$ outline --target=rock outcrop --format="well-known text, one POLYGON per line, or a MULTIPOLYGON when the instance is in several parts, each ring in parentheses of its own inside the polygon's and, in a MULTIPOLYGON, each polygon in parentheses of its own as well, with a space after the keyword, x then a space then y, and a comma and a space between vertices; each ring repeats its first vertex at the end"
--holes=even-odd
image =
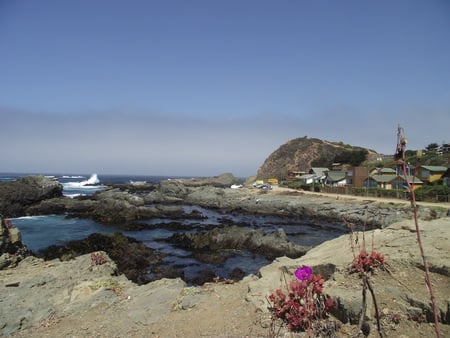
POLYGON ((198 252, 205 251, 212 252, 225 249, 238 250, 244 249, 261 255, 266 258, 272 260, 281 255, 285 255, 289 257, 299 257, 305 254, 309 248, 297 245, 289 241, 285 232, 281 229, 272 233, 266 233, 262 230, 253 230, 240 228, 236 226, 222 228, 217 228, 205 233, 191 233, 177 234, 168 240, 177 246, 198 252))
POLYGON ((14 226, 10 220, 6 219, 0 215, 0 270, 7 267, 17 265, 20 261, 26 257, 31 254, 27 248, 22 242, 20 230, 14 226))
MULTIPOLYGON (((286 177, 289 171, 309 171, 311 167, 329 167, 333 161, 340 162, 339 156, 346 152, 350 152, 361 157, 361 162, 367 158, 376 155, 376 151, 365 149, 365 148, 346 145, 340 142, 330 142, 314 138, 310 138, 306 137, 290 140, 282 145, 276 150, 270 154, 258 171, 257 177, 262 179, 286 177)), ((357 162, 353 165, 359 165, 357 162)))
POLYGON ((61 197, 63 188, 61 184, 56 180, 42 176, 28 176, 12 182, 0 183, 0 213, 8 217, 16 217, 26 215, 27 209, 31 206, 36 204, 41 201, 55 197, 61 197))
POLYGON ((0 271, 0 284, 6 290, 0 293, 0 336, 6 336, 34 326, 50 325, 54 321, 65 316, 78 316, 92 309, 99 309, 117 306, 119 309, 125 294, 128 320, 145 325, 159 320, 168 314, 185 286, 184 282, 178 279, 167 280, 163 279, 140 287, 130 281, 123 275, 117 277, 117 267, 105 252, 99 251, 91 254, 80 256, 73 260, 62 262, 57 260, 45 262, 41 259, 30 256, 21 262, 18 267, 13 270, 6 270, 0 271))

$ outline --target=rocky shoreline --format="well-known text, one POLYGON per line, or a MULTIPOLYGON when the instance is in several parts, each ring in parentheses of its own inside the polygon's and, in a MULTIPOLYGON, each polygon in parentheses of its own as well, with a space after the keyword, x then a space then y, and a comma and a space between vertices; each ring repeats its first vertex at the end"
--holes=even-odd
MULTIPOLYGON (((356 203, 351 203, 352 197, 336 195, 331 198, 326 198, 320 194, 309 194, 305 192, 288 189, 275 189, 271 191, 257 189, 248 184, 239 189, 229 188, 239 181, 231 174, 224 174, 216 177, 203 179, 173 179, 155 183, 108 185, 108 188, 93 195, 70 198, 62 196, 62 187, 57 181, 42 177, 28 177, 0 185, 0 213, 9 217, 16 217, 30 215, 68 214, 74 217, 91 218, 101 223, 112 224, 121 224, 156 217, 188 218, 192 216, 184 213, 181 205, 186 204, 221 210, 228 213, 244 213, 256 215, 272 215, 298 217, 313 220, 329 220, 341 222, 345 221, 371 228, 382 228, 402 219, 412 219, 412 213, 409 205, 393 200, 388 203, 382 201, 378 202, 369 198, 360 200, 356 203)), ((435 219, 447 214, 448 209, 419 207, 420 217, 424 219, 435 219)))
MULTIPOLYGON (((104 317, 92 322, 83 336, 133 336, 132 330, 136 330, 136 336, 147 335, 173 336, 164 331, 163 324, 174 318, 194 319, 199 321, 198 330, 179 327, 180 335, 194 337, 202 334, 217 336, 220 331, 210 325, 203 327, 195 311, 207 305, 213 307, 211 300, 214 294, 226 296, 228 291, 244 290, 239 304, 248 311, 253 311, 248 323, 251 335, 235 322, 226 335, 251 336, 267 336, 269 332, 267 296, 276 289, 284 278, 291 278, 294 268, 303 264, 311 266, 326 277, 325 289, 340 305, 333 315, 343 325, 339 336, 345 336, 345 330, 353 327, 361 305, 359 282, 355 275, 348 275, 346 268, 353 258, 347 235, 302 252, 294 252, 290 258, 286 257, 290 243, 280 234, 264 239, 263 233, 255 243, 255 248, 270 252, 270 247, 263 247, 263 242, 277 249, 273 263, 261 269, 257 276, 247 276, 238 282, 222 281, 190 289, 180 278, 163 279, 139 286, 120 273, 117 265, 105 251, 95 251, 67 261, 54 260, 46 261, 29 255, 24 249, 19 236, 5 224, 2 228, 0 286, 5 289, 1 294, 0 335, 45 336, 58 329, 69 336, 76 332, 63 318, 74 318, 102 309, 104 317), (109 331, 105 323, 112 319, 122 323, 122 327, 109 331)), ((154 184, 113 186, 92 196, 74 199, 63 197, 54 183, 38 178, 40 184, 28 184, 41 192, 27 194, 27 204, 21 204, 18 197, 4 187, 0 191, 1 211, 3 215, 16 216, 31 214, 69 213, 78 217, 91 217, 106 223, 132 223, 148 217, 187 217, 180 204, 189 204, 239 213, 299 216, 311 219, 327 219, 340 220, 371 229, 370 235, 376 248, 384 254, 390 263, 389 272, 381 271, 374 279, 383 303, 384 319, 389 332, 414 332, 414 326, 426 336, 429 331, 429 310, 423 278, 412 278, 421 272, 412 224, 412 212, 408 204, 354 199, 341 196, 328 197, 281 189, 266 192, 247 186, 241 189, 229 189, 237 180, 231 175, 227 174, 205 180, 172 180, 154 184), (394 313, 402 317, 402 322, 394 325, 387 323, 394 313), (424 316, 424 326, 409 319, 420 314, 424 316)), ((446 217, 449 208, 420 206, 420 222, 424 224, 424 235, 438 292, 439 306, 444 332, 448 332, 450 301, 447 296, 450 290, 450 250, 447 236, 450 218, 446 217)), ((248 245, 247 233, 236 230, 232 241, 221 233, 208 233, 201 238, 182 238, 182 242, 198 242, 202 245, 248 245), (216 238, 226 238, 220 244, 216 238)), ((223 303, 221 311, 229 311, 228 306, 237 306, 223 303)), ((368 312, 367 321, 373 320, 373 312, 368 312)))

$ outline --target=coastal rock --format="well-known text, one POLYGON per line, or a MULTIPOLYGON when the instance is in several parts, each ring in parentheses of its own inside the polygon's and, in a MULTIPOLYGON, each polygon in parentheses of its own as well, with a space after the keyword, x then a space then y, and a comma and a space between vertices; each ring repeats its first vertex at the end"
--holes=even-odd
POLYGON ((8 217, 17 217, 25 215, 27 212, 27 208, 39 202, 50 198, 63 196, 62 195, 63 186, 56 180, 41 176, 29 176, 10 182, 5 182, 0 184, 0 213, 8 217))
POLYGON ((30 255, 29 251, 23 243, 21 239, 21 234, 19 229, 15 227, 11 221, 0 216, 0 270, 8 267, 17 265, 21 260, 30 255))
MULTIPOLYGON (((273 215, 304 218, 313 221, 328 221, 363 226, 367 229, 382 228, 403 219, 413 219, 412 210, 408 204, 392 201, 388 203, 365 199, 356 200, 356 197, 335 195, 333 197, 276 187, 271 191, 264 191, 254 188, 231 189, 229 184, 237 182, 232 174, 225 174, 213 178, 193 179, 175 179, 162 181, 158 184, 145 184, 139 185, 139 190, 133 190, 130 185, 124 185, 95 193, 94 195, 71 198, 63 197, 51 198, 52 194, 47 194, 46 200, 28 206, 20 213, 39 214, 57 214, 68 213, 74 216, 92 218, 102 223, 121 224, 146 218, 176 217, 183 214, 181 205, 175 210, 175 205, 187 204, 222 210, 226 212, 232 212, 259 215, 273 215)), ((419 218, 425 220, 431 220, 444 216, 448 209, 440 210, 419 205, 419 218)), ((25 189, 22 194, 26 193, 25 189)))
MULTIPOLYGON (((77 317, 89 311, 104 311, 111 308, 120 309, 124 307, 128 316, 128 321, 134 321, 140 324, 147 324, 159 320, 170 312, 180 296, 185 286, 184 282, 178 279, 168 280, 164 279, 141 286, 136 285, 123 276, 115 276, 117 272, 116 265, 105 252, 99 251, 91 254, 83 255, 69 261, 52 260, 47 262, 32 256, 26 258, 13 270, 0 270, 0 284, 2 288, 6 288, 7 292, 0 292, 0 336, 8 336, 22 330, 34 327, 41 327, 56 323, 62 318, 69 316, 77 317), (101 261, 92 260, 96 257, 102 257, 101 261)), ((76 331, 83 330, 82 324, 76 331)))
POLYGON ((297 245, 289 241, 285 233, 282 229, 272 233, 266 233, 262 230, 245 229, 234 226, 223 228, 217 228, 205 233, 189 233, 173 235, 169 240, 177 246, 197 251, 215 251, 227 249, 244 249, 261 255, 268 259, 273 259, 282 255, 293 257, 299 257, 305 254, 309 248, 297 245))
MULTIPOLYGON (((129 279, 138 284, 145 284, 152 280, 148 275, 152 267, 161 265, 164 255, 146 246, 134 239, 123 235, 121 233, 117 233, 110 235, 106 235, 94 233, 82 240, 69 241, 64 246, 51 246, 38 252, 38 256, 47 260, 61 259, 66 261, 85 254, 96 251, 104 251, 116 263, 118 274, 123 274, 129 279)), ((160 269, 160 274, 164 273, 160 269)))
MULTIPOLYGON (((312 267, 314 272, 322 274, 326 278, 324 293, 330 295, 337 305, 332 314, 345 323, 356 324, 362 311, 361 280, 358 273, 349 273, 353 259, 359 252, 364 242, 363 233, 359 232, 351 235, 344 235, 336 239, 328 241, 310 250, 303 256, 297 259, 282 257, 275 259, 273 263, 260 269, 258 279, 253 279, 249 284, 249 293, 247 298, 263 311, 267 311, 267 297, 277 288, 285 288, 285 280, 293 279, 293 273, 296 268, 305 265, 312 267), (327 268, 323 269, 326 262, 327 268)), ((386 268, 377 270, 369 277, 375 291, 377 302, 389 308, 391 313, 399 314, 401 318, 407 318, 411 313, 411 308, 416 308, 424 319, 431 322, 432 318, 429 297, 424 281, 423 263, 418 249, 415 229, 413 221, 401 221, 381 230, 368 231, 364 233, 366 251, 370 252, 371 247, 385 256, 386 268)), ((431 221, 424 221, 420 224, 423 242, 434 287, 435 296, 442 323, 450 324, 450 314, 448 297, 450 276, 450 244, 446 229, 450 226, 450 218, 446 217, 431 221)), ((375 314, 372 300, 368 292, 368 304, 366 316, 373 323, 375 314)))
POLYGON ((241 182, 230 173, 226 173, 221 175, 207 178, 176 179, 172 179, 160 182, 158 190, 164 195, 179 198, 183 198, 193 190, 204 187, 227 188, 234 184, 240 183, 241 182))
POLYGON ((181 179, 174 180, 170 180, 171 183, 175 181, 181 184, 186 187, 193 187, 210 186, 224 188, 229 188, 231 185, 239 183, 239 181, 233 174, 229 173, 225 173, 220 175, 211 177, 203 178, 181 179))

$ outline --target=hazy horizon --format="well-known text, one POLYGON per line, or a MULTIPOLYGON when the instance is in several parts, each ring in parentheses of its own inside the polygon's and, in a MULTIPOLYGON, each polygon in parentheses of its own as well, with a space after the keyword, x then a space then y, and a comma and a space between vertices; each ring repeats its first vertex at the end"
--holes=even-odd
POLYGON ((402 126, 409 141, 406 149, 421 149, 432 143, 450 142, 450 2, 409 0, 367 2, 355 1, 308 1, 288 0, 281 2, 260 0, 212 2, 204 0, 130 1, 85 1, 30 0, 26 1, 0 1, 0 119, 2 128, 0 134, 0 172, 82 173, 187 176, 215 176, 228 171, 239 177, 253 176, 269 155, 289 140, 305 136, 372 149, 389 155, 395 151, 397 125, 402 126))

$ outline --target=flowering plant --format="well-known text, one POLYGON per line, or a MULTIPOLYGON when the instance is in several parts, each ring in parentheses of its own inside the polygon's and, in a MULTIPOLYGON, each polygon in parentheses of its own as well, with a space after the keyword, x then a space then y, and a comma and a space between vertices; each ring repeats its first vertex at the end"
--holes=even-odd
POLYGON ((294 331, 305 331, 314 329, 314 322, 327 317, 330 311, 334 306, 334 301, 329 297, 322 294, 324 280, 320 274, 314 274, 311 268, 307 266, 303 266, 298 269, 294 273, 297 279, 289 283, 289 291, 286 295, 281 289, 277 289, 274 293, 269 296, 272 307, 270 308, 275 317, 279 318, 285 321, 289 324, 289 330, 294 331))
POLYGON ((363 272, 371 272, 375 268, 379 267, 383 268, 385 263, 385 259, 383 255, 379 252, 373 250, 369 255, 364 248, 362 248, 358 256, 354 259, 352 268, 356 271, 363 272))
POLYGON ((311 276, 313 271, 312 270, 309 266, 303 266, 299 268, 294 272, 294 274, 297 279, 302 281, 304 280, 308 280, 311 276))

